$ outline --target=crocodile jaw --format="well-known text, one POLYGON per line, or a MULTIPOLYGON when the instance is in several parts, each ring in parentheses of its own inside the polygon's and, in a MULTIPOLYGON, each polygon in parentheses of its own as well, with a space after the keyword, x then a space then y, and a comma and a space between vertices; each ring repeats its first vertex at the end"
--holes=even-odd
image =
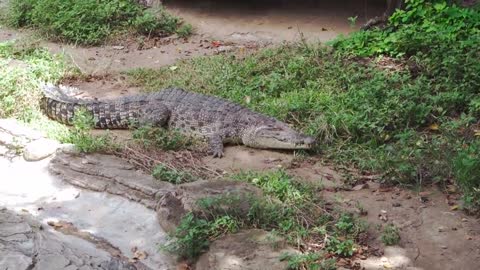
MULTIPOLYGON (((291 150, 298 149, 311 149, 313 146, 313 142, 311 143, 299 142, 293 142, 280 141, 270 138, 260 138, 258 139, 257 139, 254 145, 250 145, 253 147, 262 149, 293 149, 291 150)), ((249 146, 248 143, 247 146, 249 146)))
POLYGON ((256 148, 273 149, 311 149, 315 143, 315 138, 305 135, 294 130, 282 123, 278 123, 275 125, 266 125, 251 129, 246 132, 242 138, 242 142, 247 146, 256 148))

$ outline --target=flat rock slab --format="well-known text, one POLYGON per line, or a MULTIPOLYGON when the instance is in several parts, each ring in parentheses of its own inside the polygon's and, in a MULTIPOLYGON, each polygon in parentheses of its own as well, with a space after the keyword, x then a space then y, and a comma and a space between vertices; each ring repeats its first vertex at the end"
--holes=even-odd
POLYGON ((14 119, 0 119, 0 157, 14 158, 22 152, 25 160, 30 161, 40 161, 54 154, 60 149, 67 149, 70 145, 64 145, 54 140, 45 138, 41 132, 28 127, 24 124, 14 119))
POLYGON ((0 269, 31 270, 57 270, 62 269, 67 270, 82 269, 80 270, 95 269, 114 269, 118 270, 139 269, 133 265, 127 262, 123 262, 112 256, 108 253, 97 249, 93 244, 71 237, 55 233, 46 229, 40 224, 27 215, 19 215, 3 207, 0 211, 0 269))
POLYGON ((61 144, 54 140, 42 138, 31 142, 26 145, 24 149, 23 156, 26 161, 38 161, 48 157, 55 153, 60 146, 60 145, 61 144))
MULTIPOLYGON (((49 174, 49 158, 36 162, 28 162, 19 156, 12 159, 0 157, 0 168, 2 168, 0 180, 0 205, 8 207, 9 215, 0 216, 1 227, 0 232, 0 270, 11 269, 39 269, 43 270, 58 269, 145 269, 166 270, 175 269, 173 256, 158 251, 158 246, 166 241, 166 234, 159 225, 155 212, 139 203, 103 192, 95 192, 79 189, 49 174), (116 251, 115 256, 105 250, 103 246, 87 241, 76 235, 69 235, 49 227, 50 222, 70 222, 82 235, 88 233, 94 238, 104 239, 103 242, 113 246, 116 251), (56 237, 51 241, 45 241, 45 250, 40 260, 31 267, 33 257, 32 252, 36 252, 37 242, 48 237, 56 237), (134 257, 137 250, 148 255, 140 261, 141 265, 132 265, 136 268, 125 268, 125 263, 134 257), (40 233, 39 240, 23 241, 30 238, 24 232, 40 233), (77 258, 83 258, 85 253, 85 265, 78 263, 69 263, 77 258), (33 221, 14 223, 18 219, 24 219, 28 215, 33 221), (18 248, 33 246, 25 251, 18 248), (111 260, 120 256, 123 260, 111 260), (36 227, 44 229, 36 232, 36 227), (89 266, 91 262, 95 267, 89 266), (48 232, 47 236, 42 234, 48 232)), ((86 180, 91 176, 87 174, 81 174, 86 180)), ((137 180, 132 176, 131 182, 137 180)), ((126 188, 127 195, 131 189, 126 188)))
POLYGON ((172 184, 155 180, 152 176, 148 175, 136 170, 133 166, 124 160, 114 156, 101 154, 81 155, 59 153, 51 162, 49 169, 66 182, 75 186, 94 191, 101 192, 106 192, 112 194, 119 195, 140 203, 154 210, 157 198, 161 197, 166 193, 174 189, 172 184))
POLYGON ((280 261, 281 255, 285 253, 298 253, 298 251, 284 245, 283 240, 273 236, 262 230, 247 230, 235 234, 229 235, 217 240, 211 244, 209 251, 201 256, 196 264, 195 270, 208 270, 212 269, 219 270, 254 270, 277 269, 287 269, 287 261, 280 261))

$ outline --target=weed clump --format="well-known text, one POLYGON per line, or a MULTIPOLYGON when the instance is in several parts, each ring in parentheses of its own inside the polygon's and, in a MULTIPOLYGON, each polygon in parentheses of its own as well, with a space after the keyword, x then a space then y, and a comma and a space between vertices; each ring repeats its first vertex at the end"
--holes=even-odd
POLYGON ((63 142, 75 144, 75 145, 80 152, 96 152, 112 150, 116 147, 113 142, 111 137, 109 135, 95 136, 91 135, 90 131, 94 128, 95 124, 93 115, 84 108, 80 108, 75 111, 73 119, 73 128, 65 137, 61 139, 63 142))
POLYGON ((209 240, 209 233, 211 225, 207 220, 197 218, 192 213, 188 213, 181 220, 180 224, 172 235, 175 240, 170 242, 161 248, 176 254, 181 258, 193 259, 197 257, 208 249, 210 243, 209 240))
POLYGON ((157 164, 153 169, 152 176, 156 179, 161 181, 165 181, 174 184, 180 184, 193 181, 194 179, 192 175, 187 172, 183 171, 180 171, 174 168, 170 168, 168 167, 164 164, 157 164))
POLYGON ((180 37, 185 38, 193 34, 194 30, 193 26, 190 24, 183 24, 183 25, 179 27, 176 31, 177 35, 180 37))
POLYGON ((260 174, 254 173, 242 173, 234 177, 239 181, 252 182, 252 176, 263 179, 255 184, 266 193, 266 197, 260 197, 252 195, 223 195, 204 198, 197 201, 198 210, 185 216, 173 235, 172 241, 162 248, 179 255, 184 259, 193 260, 198 256, 208 247, 208 243, 223 235, 236 232, 242 229, 259 228, 284 237, 285 241, 298 246, 302 251, 308 248, 309 252, 302 255, 285 254, 281 259, 288 261, 289 269, 304 269, 300 267, 310 266, 321 267, 311 269, 331 269, 335 264, 335 259, 325 260, 325 255, 329 253, 338 256, 350 257, 355 253, 359 235, 364 232, 366 227, 358 218, 351 214, 333 211, 325 217, 326 210, 321 207, 321 202, 312 195, 313 187, 308 187, 297 183, 283 171, 277 171, 260 174), (299 196, 285 195, 283 186, 277 184, 280 182, 299 191, 299 196), (313 251, 309 243, 322 244, 326 248, 313 251))
POLYGON ((400 237, 399 230, 395 225, 391 224, 387 225, 386 225, 383 231, 381 236, 381 240, 385 245, 389 246, 398 244, 400 241, 400 237))
POLYGON ((187 148, 193 144, 193 140, 176 130, 170 130, 163 128, 154 127, 147 125, 138 128, 133 131, 133 137, 136 143, 141 145, 146 148, 155 147, 164 150, 173 150, 173 151, 187 148))
POLYGON ((325 259, 318 253, 293 254, 286 253, 281 256, 280 260, 285 260, 288 262, 287 267, 288 270, 315 269, 318 270, 333 270, 337 269, 336 264, 336 259, 325 259))
POLYGON ((13 27, 34 27, 45 33, 51 38, 81 44, 90 45, 99 44, 112 34, 124 31, 128 31, 143 35, 166 35, 174 33, 180 24, 180 19, 169 14, 162 8, 154 12, 143 8, 143 7, 131 0, 86 0, 82 1, 68 0, 11 0, 8 21, 13 27))
POLYGON ((311 190, 305 186, 298 183, 289 175, 283 169, 266 174, 251 171, 243 172, 233 175, 233 179, 240 181, 246 181, 262 189, 266 194, 274 197, 283 202, 288 202, 292 203, 299 202, 312 198, 312 194, 311 190))

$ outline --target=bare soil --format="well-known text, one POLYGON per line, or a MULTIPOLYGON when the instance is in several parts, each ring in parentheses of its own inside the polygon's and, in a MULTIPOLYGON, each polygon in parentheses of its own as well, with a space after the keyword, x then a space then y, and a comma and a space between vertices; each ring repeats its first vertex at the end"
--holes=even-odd
MULTIPOLYGON (((80 80, 66 80, 66 84, 77 87, 87 95, 103 98, 108 98, 137 93, 142 89, 130 87, 120 72, 134 68, 155 68, 171 65, 180 59, 220 53, 242 47, 255 49, 266 45, 297 40, 302 36, 311 41, 326 41, 340 34, 345 34, 357 28, 349 25, 347 18, 357 16, 357 25, 383 12, 382 4, 371 5, 366 1, 314 1, 310 4, 306 1, 286 1, 281 5, 239 1, 170 1, 166 3, 168 9, 196 27, 196 34, 187 40, 176 37, 142 42, 130 39, 105 46, 87 48, 41 41, 53 52, 63 52, 87 76, 80 80)), ((305 181, 326 187, 321 195, 341 202, 349 209, 355 209, 361 206, 367 211, 365 218, 370 224, 370 244, 383 249, 376 224, 394 223, 401 229, 400 249, 382 258, 369 258, 361 263, 368 269, 413 269, 444 270, 448 269, 463 270, 480 269, 480 219, 466 215, 456 208, 458 202, 436 187, 425 188, 421 193, 402 188, 385 188, 372 181, 353 187, 346 186, 343 176, 332 167, 323 164, 320 157, 303 161, 297 158, 290 152, 283 152, 251 149, 241 146, 229 146, 223 159, 214 159, 206 156, 202 161, 205 165, 216 170, 228 172, 243 170, 265 170, 282 167, 305 181), (400 257, 409 263, 398 263, 400 257)), ((0 41, 22 37, 30 34, 0 28, 0 41)), ((115 135, 128 137, 129 133, 121 132, 115 135)))
POLYGON ((370 18, 382 14, 384 7, 383 1, 360 1, 350 0, 328 1, 302 0, 290 1, 286 0, 280 1, 257 0, 237 1, 215 0, 200 1, 186 0, 164 1, 170 10, 195 26, 198 33, 215 38, 236 42, 251 41, 266 43, 277 43, 296 40, 303 38, 309 41, 316 41, 325 42, 341 34, 346 34, 356 29, 370 18), (356 24, 352 26, 347 20, 351 17, 357 17, 356 24))

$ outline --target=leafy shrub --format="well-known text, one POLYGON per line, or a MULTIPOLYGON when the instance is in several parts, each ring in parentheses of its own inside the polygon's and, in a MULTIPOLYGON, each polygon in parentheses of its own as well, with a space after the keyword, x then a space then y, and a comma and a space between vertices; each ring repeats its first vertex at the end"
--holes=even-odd
POLYGON ((181 27, 185 27, 185 25, 182 25, 179 29, 178 26, 180 23, 180 19, 174 16, 169 14, 163 7, 155 11, 145 11, 143 15, 139 16, 134 20, 133 25, 134 27, 140 34, 157 35, 171 34, 181 29, 181 27))
POLYGON ((11 2, 9 20, 11 25, 17 27, 35 27, 49 35, 51 38, 69 41, 74 43, 91 45, 100 43, 107 37, 114 32, 130 29, 139 34, 149 34, 158 35, 174 33, 179 23, 179 19, 169 14, 162 9, 155 13, 147 11, 142 7, 133 1, 129 0, 85 0, 81 1, 69 0, 20 0, 11 2))
POLYGON ((152 173, 152 176, 158 180, 165 181, 174 184, 180 184, 193 181, 193 176, 187 172, 179 171, 175 169, 169 168, 162 164, 158 164, 160 165, 155 166, 152 173))
POLYGON ((351 234, 355 232, 356 228, 355 229, 356 223, 356 222, 354 218, 351 214, 342 214, 335 225, 336 228, 339 233, 345 235, 351 234))
POLYGON ((328 239, 327 246, 327 251, 333 252, 334 253, 340 256, 346 257, 350 257, 354 254, 355 250, 354 244, 353 240, 349 239, 343 241, 338 238, 334 236, 333 236, 328 239))
POLYGON ((400 239, 399 229, 394 225, 393 224, 390 224, 386 225, 381 236, 381 239, 384 244, 388 246, 395 245, 399 243, 400 239))
POLYGON ((172 234, 174 240, 161 247, 165 250, 175 254, 184 259, 193 259, 208 249, 209 243, 209 236, 210 226, 208 221, 196 218, 193 214, 189 213, 181 220, 180 225, 176 229, 173 235, 172 234))
POLYGON ((387 167, 392 180, 402 182, 409 182, 408 179, 416 179, 420 183, 425 180, 443 181, 455 177, 465 194, 464 198, 467 205, 479 207, 478 185, 472 184, 478 181, 471 174, 475 168, 478 157, 467 154, 468 150, 476 147, 468 137, 462 138, 460 133, 478 120, 480 109, 479 95, 480 81, 480 13, 478 8, 464 8, 454 5, 450 5, 444 1, 409 0, 405 10, 399 10, 392 15, 386 28, 354 33, 351 37, 338 39, 331 44, 341 53, 365 57, 385 55, 409 60, 421 70, 417 81, 423 81, 419 86, 424 100, 408 98, 417 104, 419 120, 424 119, 428 125, 433 125, 437 134, 419 134, 413 129, 394 135, 398 139, 395 144, 383 147, 388 155, 387 167), (464 144, 471 145, 460 151, 454 163, 449 157, 454 156, 458 148, 464 144), (444 127, 437 128, 442 123, 444 127))
POLYGON ((423 84, 437 95, 431 97, 433 102, 440 102, 437 107, 444 114, 464 109, 469 106, 469 102, 477 95, 480 84, 480 44, 480 12, 476 9, 464 8, 453 5, 447 5, 445 1, 409 0, 405 10, 399 10, 393 14, 386 29, 380 29, 356 32, 350 38, 341 38, 331 43, 339 52, 360 56, 366 56, 387 55, 395 57, 411 58, 422 70, 422 75, 429 78, 435 78, 436 85, 423 84))
POLYGON ((228 233, 234 233, 238 231, 240 227, 239 221, 238 221, 234 218, 228 215, 224 215, 217 218, 212 222, 211 223, 209 234, 213 237, 219 237, 224 235, 228 233))

